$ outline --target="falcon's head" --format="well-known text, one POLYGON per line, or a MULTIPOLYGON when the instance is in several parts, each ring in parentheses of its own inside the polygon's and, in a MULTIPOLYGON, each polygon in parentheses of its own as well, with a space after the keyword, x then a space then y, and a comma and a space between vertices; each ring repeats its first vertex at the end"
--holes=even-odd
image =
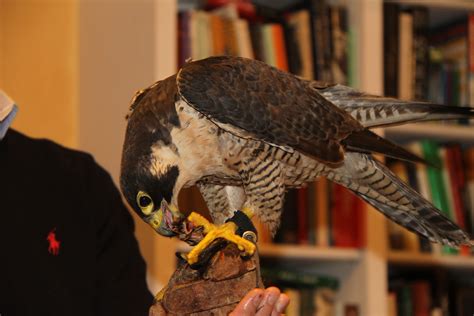
POLYGON ((132 102, 125 139, 122 156, 120 183, 122 191, 128 203, 139 216, 156 230, 160 234, 166 236, 174 236, 176 225, 184 218, 177 208, 177 196, 179 192, 178 179, 180 175, 179 160, 179 153, 171 138, 171 129, 180 127, 180 123, 174 105, 176 95, 175 82, 174 76, 152 85, 149 89, 138 92, 132 102))

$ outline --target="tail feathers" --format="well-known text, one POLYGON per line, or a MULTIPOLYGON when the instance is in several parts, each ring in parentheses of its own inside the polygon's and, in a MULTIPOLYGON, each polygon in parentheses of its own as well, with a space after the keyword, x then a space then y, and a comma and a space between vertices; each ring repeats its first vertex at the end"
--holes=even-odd
POLYGON ((426 160, 410 152, 404 148, 393 143, 381 137, 367 129, 365 129, 351 134, 342 142, 347 151, 351 151, 365 153, 370 153, 375 152, 397 159, 413 162, 418 162, 427 164, 426 160))
POLYGON ((393 98, 371 95, 343 85, 322 85, 310 84, 327 99, 337 106, 349 113, 365 127, 372 128, 403 124, 411 122, 446 120, 469 118, 474 118, 474 108, 442 105, 416 101, 406 101, 393 98))
POLYGON ((427 238, 431 241, 455 247, 463 244, 472 245, 468 235, 433 205, 414 190, 404 183, 387 168, 368 155, 356 153, 347 153, 344 166, 337 169, 332 173, 328 173, 329 179, 343 185, 362 198, 390 219, 410 230, 427 238))

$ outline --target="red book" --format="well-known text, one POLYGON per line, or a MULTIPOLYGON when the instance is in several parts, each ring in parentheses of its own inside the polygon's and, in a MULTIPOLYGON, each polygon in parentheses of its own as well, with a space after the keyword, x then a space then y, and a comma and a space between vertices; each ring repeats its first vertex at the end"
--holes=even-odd
POLYGON ((411 299, 413 306, 413 316, 430 316, 431 300, 430 289, 430 285, 428 281, 414 281, 411 285, 411 293, 412 299, 411 299))
POLYGON ((273 24, 272 27, 273 38, 274 48, 275 55, 277 68, 281 70, 288 71, 288 64, 285 43, 284 33, 282 25, 278 24, 273 24))
POLYGON ((465 230, 466 226, 464 213, 463 206, 463 199, 460 192, 463 192, 464 186, 464 176, 462 159, 461 154, 461 150, 459 146, 451 146, 446 148, 446 166, 448 170, 449 177, 450 183, 450 189, 453 197, 454 211, 456 222, 460 227, 465 230))
POLYGON ((308 191, 306 187, 299 189, 297 193, 297 208, 298 212, 297 239, 299 244, 308 244, 308 199, 307 197, 308 191))
POLYGON ((365 207, 363 201, 350 191, 342 186, 336 184, 333 188, 332 200, 331 219, 332 235, 333 245, 337 247, 361 247, 364 243, 364 237, 365 207))

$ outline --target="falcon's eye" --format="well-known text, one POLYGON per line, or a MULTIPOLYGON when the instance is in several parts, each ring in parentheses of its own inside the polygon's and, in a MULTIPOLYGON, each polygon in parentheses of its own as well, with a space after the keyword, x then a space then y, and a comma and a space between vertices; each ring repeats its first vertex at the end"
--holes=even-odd
POLYGON ((137 203, 141 210, 143 214, 148 215, 153 211, 154 205, 153 201, 150 196, 146 193, 142 191, 140 191, 137 195, 137 203))

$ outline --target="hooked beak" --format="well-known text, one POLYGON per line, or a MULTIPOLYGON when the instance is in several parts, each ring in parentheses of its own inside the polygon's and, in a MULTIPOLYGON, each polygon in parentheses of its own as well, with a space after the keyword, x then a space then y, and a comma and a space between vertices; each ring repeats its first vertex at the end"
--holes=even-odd
POLYGON ((171 237, 178 234, 178 228, 184 217, 179 211, 177 207, 172 204, 170 206, 163 198, 160 208, 152 213, 147 219, 147 222, 160 234, 167 237, 171 237))

